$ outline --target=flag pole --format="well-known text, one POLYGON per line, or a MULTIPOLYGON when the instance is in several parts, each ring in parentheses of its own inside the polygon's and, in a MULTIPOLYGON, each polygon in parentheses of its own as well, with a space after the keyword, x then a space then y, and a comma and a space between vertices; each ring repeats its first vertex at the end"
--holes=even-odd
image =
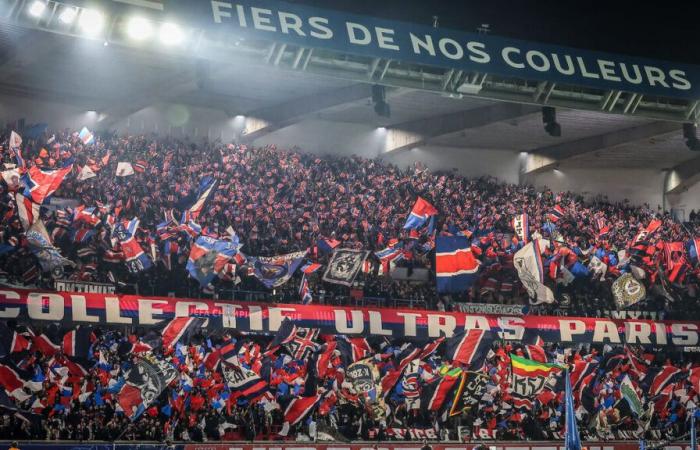
POLYGON ((696 427, 696 408, 693 408, 690 410, 691 414, 691 421, 690 438, 690 442, 691 450, 697 450, 696 427))
POLYGON ((564 372, 566 389, 565 396, 565 450, 582 450, 579 433, 578 432, 576 418, 574 411, 574 407, 572 391, 568 368, 564 372))

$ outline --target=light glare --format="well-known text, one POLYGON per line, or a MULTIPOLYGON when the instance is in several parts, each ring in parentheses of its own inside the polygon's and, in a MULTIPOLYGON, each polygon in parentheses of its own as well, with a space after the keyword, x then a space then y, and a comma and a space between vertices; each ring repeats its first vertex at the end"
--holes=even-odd
POLYGON ((161 42, 166 45, 177 45, 183 42, 184 38, 184 34, 181 28, 177 24, 171 23, 165 23, 161 25, 160 30, 159 37, 161 42))
POLYGON ((142 41, 150 37, 153 32, 153 28, 150 22, 146 19, 142 17, 133 17, 128 21, 127 26, 127 33, 129 37, 133 39, 138 41, 142 41))
POLYGON ((97 34, 102 30, 104 22, 104 17, 99 11, 93 10, 83 10, 80 15, 79 24, 82 30, 85 34, 93 36, 97 34))
POLYGON ((59 19, 62 23, 67 24, 72 24, 75 19, 77 15, 77 10, 74 8, 70 7, 66 7, 61 13, 59 16, 59 19))
POLYGON ((41 16, 45 10, 46 9, 46 5, 47 4, 42 1, 38 0, 36 0, 30 6, 28 11, 30 15, 37 18, 41 16))

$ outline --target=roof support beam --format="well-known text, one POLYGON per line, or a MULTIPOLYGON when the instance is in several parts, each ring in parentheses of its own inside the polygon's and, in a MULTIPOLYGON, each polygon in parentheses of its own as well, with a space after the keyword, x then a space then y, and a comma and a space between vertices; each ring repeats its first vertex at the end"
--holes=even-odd
POLYGON ((406 122, 392 126, 388 131, 385 152, 396 152, 410 149, 426 143, 435 138, 469 129, 481 127, 494 123, 509 120, 526 115, 532 114, 540 111, 539 107, 527 105, 510 103, 496 103, 496 104, 483 107, 406 122))
POLYGON ((669 122, 653 122, 653 123, 637 126, 567 142, 539 148, 530 151, 528 157, 530 161, 526 162, 523 174, 528 175, 553 168, 558 163, 564 160, 596 151, 629 143, 680 130, 680 124, 669 122))
POLYGON ((682 192, 699 181, 700 181, 700 156, 693 159, 681 163, 673 168, 669 174, 665 183, 665 194, 677 194, 682 192))
POLYGON ((343 88, 294 99, 246 113, 246 117, 260 119, 265 122, 264 126, 255 127, 246 133, 245 140, 249 142, 273 131, 287 127, 310 115, 326 109, 367 99, 371 96, 371 88, 369 84, 360 83, 343 88))

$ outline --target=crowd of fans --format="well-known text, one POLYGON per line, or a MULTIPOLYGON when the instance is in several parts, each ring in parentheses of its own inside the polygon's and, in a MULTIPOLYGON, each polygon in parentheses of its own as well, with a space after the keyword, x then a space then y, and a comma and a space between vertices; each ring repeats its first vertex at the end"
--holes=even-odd
MULTIPOLYGON (((537 440, 562 438, 564 423, 564 372, 554 371, 541 391, 530 396, 528 405, 515 403, 511 383, 511 354, 570 368, 580 433, 588 439, 615 438, 622 431, 634 433, 625 437, 679 437, 688 431, 688 414, 697 404, 700 379, 698 359, 673 350, 652 353, 620 347, 582 345, 576 348, 565 348, 558 344, 520 344, 492 340, 489 351, 469 367, 449 359, 447 341, 426 352, 419 343, 373 338, 368 339, 304 335, 315 344, 302 353, 293 343, 269 349, 270 337, 221 334, 203 331, 171 346, 154 345, 153 332, 140 336, 94 327, 92 344, 85 358, 66 356, 60 347, 53 349, 34 343, 30 350, 14 353, 1 361, 25 379, 25 387, 10 392, 15 410, 4 410, 0 426, 0 434, 7 439, 189 441, 246 440, 369 440, 410 439, 410 429, 436 439, 492 439, 537 440), (177 377, 134 419, 122 407, 121 396, 130 370, 143 357, 162 359, 177 369, 177 377), (485 374, 484 387, 472 407, 452 416, 448 414, 457 398, 457 382, 438 407, 428 410, 434 385, 446 376, 458 377, 469 368, 485 374), (255 373, 265 384, 250 397, 233 388, 222 369, 230 363, 255 373), (373 394, 365 396, 349 376, 348 366, 362 359, 377 369, 373 394), (317 404, 301 417, 290 417, 290 401, 318 394, 317 404), (621 392, 621 384, 628 378, 641 401, 641 411, 634 412, 621 392), (388 382, 397 369, 400 375, 388 382), (236 351, 225 350, 230 343, 236 351)), ((19 325, 16 330, 32 340, 27 328, 19 325)), ((44 337, 57 333, 44 330, 44 337)))
MULTIPOLYGON (((157 233, 157 225, 170 215, 177 219, 194 199, 200 180, 209 175, 220 182, 197 221, 207 235, 226 236, 230 226, 240 239, 242 253, 253 256, 270 256, 309 249, 308 260, 325 264, 330 255, 317 250, 318 239, 336 240, 342 247, 380 251, 393 239, 408 240, 410 231, 402 229, 411 206, 419 195, 437 208, 437 234, 468 234, 481 262, 480 279, 464 294, 437 295, 433 278, 426 283, 396 280, 376 272, 360 274, 352 288, 321 282, 322 269, 309 278, 314 301, 328 303, 372 301, 378 304, 453 309, 458 301, 528 305, 527 296, 512 265, 513 255, 524 243, 513 235, 512 218, 524 212, 529 216, 529 234, 553 240, 552 249, 545 254, 546 261, 569 268, 579 263, 586 266, 594 254, 608 267, 604 278, 585 270, 565 285, 555 274, 544 281, 553 288, 558 302, 550 307, 576 314, 591 315, 615 309, 610 285, 623 272, 629 271, 629 262, 618 252, 627 251, 636 235, 655 218, 663 222, 649 239, 644 257, 635 262, 646 274, 647 300, 635 306, 642 310, 661 312, 667 319, 697 311, 689 307, 698 295, 698 264, 689 242, 700 234, 698 220, 680 224, 659 208, 598 200, 589 203, 575 193, 560 193, 504 183, 492 178, 467 179, 454 172, 434 173, 418 165, 404 170, 377 160, 354 157, 317 156, 293 150, 174 139, 169 137, 101 135, 89 142, 69 130, 26 136, 18 149, 9 148, 9 129, 2 141, 2 163, 57 168, 74 157, 75 165, 53 197, 68 201, 42 209, 45 225, 63 255, 76 264, 65 268, 64 278, 114 283, 122 293, 137 290, 140 294, 194 297, 212 294, 188 276, 185 267, 193 237, 183 232, 166 240, 178 244, 172 255, 164 257, 166 241, 157 233), (141 219, 136 239, 155 262, 153 269, 135 274, 105 255, 120 251, 110 239, 109 216, 119 220, 141 219), (74 220, 75 207, 94 208, 99 223, 74 220), (119 162, 130 162, 136 172, 131 176, 115 176, 119 162), (680 243, 682 251, 665 252, 663 243, 680 243), (87 166, 96 176, 84 179, 79 175, 87 166), (561 211, 556 221, 549 216, 554 207, 561 211), (684 267, 671 277, 670 265, 684 267)), ((11 187, 2 182, 2 218, 0 267, 9 282, 50 288, 55 274, 42 272, 34 255, 27 250, 11 187)), ((300 276, 270 292, 241 265, 234 276, 217 278, 214 289, 219 297, 297 302, 300 276)), ((428 268, 434 278, 434 258, 430 248, 434 236, 422 235, 414 249, 405 251, 399 266, 428 268)))

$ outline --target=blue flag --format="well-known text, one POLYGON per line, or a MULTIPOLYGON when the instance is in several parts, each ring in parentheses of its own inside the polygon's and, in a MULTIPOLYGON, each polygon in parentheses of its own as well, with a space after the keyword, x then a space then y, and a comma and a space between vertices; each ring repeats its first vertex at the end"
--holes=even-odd
POLYGON ((565 434, 565 446, 566 450, 581 450, 582 446, 581 445, 580 437, 578 432, 576 418, 574 410, 574 403, 572 393, 570 378, 567 370, 564 375, 565 377, 566 388, 565 397, 565 416, 566 421, 565 434))

